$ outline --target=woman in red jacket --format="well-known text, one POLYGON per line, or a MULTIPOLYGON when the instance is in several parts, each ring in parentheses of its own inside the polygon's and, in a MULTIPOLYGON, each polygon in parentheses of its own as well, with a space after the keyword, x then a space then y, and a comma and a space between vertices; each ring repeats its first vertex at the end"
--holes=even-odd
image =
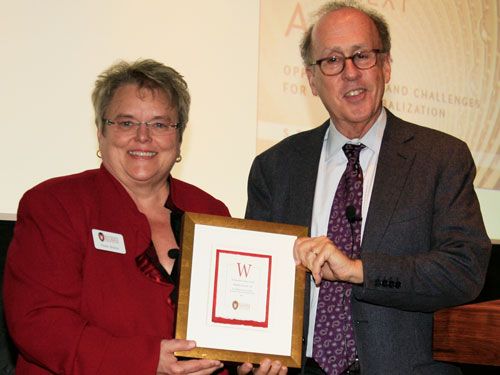
MULTIPOLYGON (((10 332, 20 352, 16 374, 140 374, 195 373, 201 375, 212 373, 223 366, 219 361, 205 359, 178 361, 172 352, 192 349, 195 343, 185 340, 172 340, 174 335, 176 262, 169 250, 179 248, 179 226, 182 213, 188 211, 228 216, 229 212, 225 204, 198 188, 170 176, 173 165, 181 160, 180 147, 189 112, 190 98, 185 81, 175 70, 152 60, 143 60, 131 64, 123 62, 116 64, 99 76, 92 96, 102 165, 99 169, 49 180, 29 190, 20 202, 14 237, 9 250, 4 283, 4 296, 6 316, 10 332)), ((244 373, 252 367, 245 363, 244 373)))

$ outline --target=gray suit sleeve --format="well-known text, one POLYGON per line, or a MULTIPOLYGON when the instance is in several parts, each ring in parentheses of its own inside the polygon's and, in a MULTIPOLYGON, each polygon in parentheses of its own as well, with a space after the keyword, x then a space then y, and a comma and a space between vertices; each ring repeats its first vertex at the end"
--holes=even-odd
POLYGON ((434 311, 441 308, 465 303, 474 299, 480 292, 483 285, 491 248, 491 243, 486 234, 473 184, 475 173, 475 166, 471 155, 466 145, 461 142, 452 142, 452 146, 439 150, 425 158, 416 158, 414 172, 417 176, 410 174, 402 193, 399 203, 377 250, 363 249, 362 257, 365 281, 363 285, 354 287, 354 295, 356 299, 378 305, 396 308, 409 311, 434 311), (406 214, 397 216, 404 210, 406 214), (416 184, 417 180, 426 182, 416 184))
POLYGON ((245 216, 248 219, 267 221, 271 221, 271 197, 263 169, 262 168, 259 156, 253 162, 249 175, 247 187, 247 191, 248 197, 245 216))

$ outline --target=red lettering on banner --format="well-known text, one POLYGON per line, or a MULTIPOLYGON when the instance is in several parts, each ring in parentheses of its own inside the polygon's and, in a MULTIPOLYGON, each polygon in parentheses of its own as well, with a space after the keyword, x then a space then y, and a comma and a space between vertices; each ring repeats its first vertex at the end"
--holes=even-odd
POLYGON ((385 9, 389 8, 393 10, 400 10, 405 13, 406 7, 406 0, 398 1, 390 0, 366 0, 366 3, 373 7, 379 7, 385 9))
POLYGON ((252 265, 250 264, 246 265, 246 264, 241 265, 239 262, 237 263, 238 267, 239 276, 242 277, 244 272, 245 275, 245 278, 248 278, 249 273, 252 265))
POLYGON ((392 9, 395 10, 395 7, 392 1, 390 0, 386 0, 383 5, 382 7, 386 8, 384 7, 388 4, 390 4, 392 9))
POLYGON ((289 35, 292 29, 298 29, 302 32, 306 31, 307 26, 303 13, 300 3, 297 3, 297 4, 291 18, 286 31, 285 36, 289 35))

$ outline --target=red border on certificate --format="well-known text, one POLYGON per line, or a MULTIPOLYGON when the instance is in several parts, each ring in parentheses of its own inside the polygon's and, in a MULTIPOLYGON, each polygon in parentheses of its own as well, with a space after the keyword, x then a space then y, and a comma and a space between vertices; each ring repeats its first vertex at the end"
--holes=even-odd
MULTIPOLYGON (((269 314, 270 289, 272 262, 272 256, 268 255, 249 253, 238 251, 223 250, 217 249, 216 254, 213 301, 212 304, 212 322, 233 325, 240 325, 267 328, 268 326, 269 314), (225 254, 253 258, 266 258, 268 262, 267 276, 264 307, 265 305, 265 319, 261 321, 257 320, 247 319, 230 318, 217 315, 217 303, 221 301, 220 290, 220 272, 221 256, 225 254)), ((241 264, 237 262, 238 273, 241 278, 244 274, 247 278, 250 271, 251 264, 241 264)), ((238 300, 232 300, 232 307, 235 311, 240 307, 238 300)))

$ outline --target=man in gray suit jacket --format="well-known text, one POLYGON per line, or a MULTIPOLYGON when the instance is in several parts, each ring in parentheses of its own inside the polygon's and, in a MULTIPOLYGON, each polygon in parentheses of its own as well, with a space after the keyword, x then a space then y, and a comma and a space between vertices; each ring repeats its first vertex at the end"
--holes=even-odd
MULTIPOLYGON (((486 234, 473 186, 475 166, 468 148, 464 142, 443 133, 406 122, 396 117, 382 106, 382 97, 391 72, 390 39, 387 25, 380 15, 350 2, 328 4, 319 11, 317 22, 305 33, 301 50, 313 95, 319 95, 331 118, 318 128, 289 137, 257 157, 250 172, 246 218, 310 226, 312 238, 297 239, 294 250, 295 260, 310 269, 315 281, 306 287, 307 304, 305 314, 311 322, 304 329, 307 357, 312 357, 314 323, 321 280, 341 281, 352 285, 351 302, 357 361, 346 373, 378 374, 459 374, 460 370, 450 364, 434 361, 432 357, 432 313, 441 308, 466 303, 477 296, 483 285, 491 244, 486 234), (331 204, 338 182, 347 162, 341 148, 344 143, 363 143, 366 147, 360 151, 360 164, 364 176, 362 214, 354 220, 362 220, 361 254, 359 259, 351 259, 326 236, 331 204)), ((324 373, 314 360, 304 358, 303 373, 324 373)))

